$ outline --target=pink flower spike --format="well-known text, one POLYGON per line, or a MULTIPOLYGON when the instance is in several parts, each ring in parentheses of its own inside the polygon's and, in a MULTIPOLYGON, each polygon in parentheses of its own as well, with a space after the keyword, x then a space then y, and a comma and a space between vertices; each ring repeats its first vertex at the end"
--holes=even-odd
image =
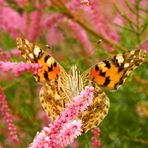
POLYGON ((67 123, 60 132, 57 138, 57 140, 59 144, 59 146, 63 147, 67 147, 66 146, 74 141, 74 139, 80 135, 81 135, 82 130, 81 129, 82 124, 81 120, 74 120, 72 121, 67 123))
POLYGON ((123 26, 123 19, 121 15, 117 15, 114 19, 113 22, 118 25, 121 26, 123 26))
POLYGON ((33 69, 36 73, 41 70, 42 66, 42 65, 35 64, 31 63, 25 63, 21 62, 21 63, 10 62, 6 62, 0 61, 0 71, 6 72, 11 71, 17 76, 26 71, 33 71, 33 69))
POLYGON ((12 120, 12 116, 10 112, 10 108, 9 108, 5 95, 4 96, 3 91, 1 87, 0 88, 0 109, 2 116, 6 122, 7 123, 9 132, 11 139, 17 143, 19 143, 20 142, 16 132, 16 129, 14 125, 12 120))
POLYGON ((94 51, 91 43, 89 39, 85 30, 78 24, 72 21, 69 21, 69 25, 72 30, 73 31, 75 36, 80 42, 88 54, 93 55, 94 55, 94 51))
POLYGON ((68 144, 72 143, 77 136, 81 135, 81 130, 82 132, 81 127, 82 125, 81 120, 72 120, 74 121, 70 121, 66 124, 65 125, 60 131, 59 129, 59 134, 54 135, 50 135, 50 127, 48 128, 49 127, 44 127, 42 131, 39 134, 38 132, 32 144, 28 147, 33 148, 39 147, 37 148, 42 148, 47 146, 47 147, 51 148, 55 147, 62 148, 66 147, 68 144))
POLYGON ((39 11, 32 11, 29 16, 30 21, 30 25, 28 31, 30 33, 27 34, 27 38, 29 41, 33 41, 34 40, 40 35, 42 27, 41 28, 41 23, 42 13, 39 11))
POLYGON ((75 138, 81 134, 81 128, 82 124, 80 120, 75 120, 76 117, 77 119, 78 114, 86 109, 92 101, 93 97, 93 92, 94 88, 93 87, 89 87, 87 86, 78 96, 73 99, 73 103, 67 105, 67 107, 61 114, 54 122, 55 123, 50 124, 49 127, 44 127, 42 131, 36 135, 33 142, 30 146, 30 148, 34 148, 39 147, 37 148, 48 147, 50 148, 55 147, 62 148, 73 142, 74 138, 75 138))
POLYGON ((19 36, 18 30, 19 30, 20 27, 21 29, 21 17, 19 13, 10 7, 0 7, 0 21, 1 21, 0 25, 0 29, 3 29, 10 34, 11 37, 16 38, 18 36, 19 36), (7 17, 5 16, 7 13, 7 17), (11 23, 10 21, 11 19, 11 23))
POLYGON ((74 101, 73 103, 68 105, 67 107, 55 121, 53 125, 51 125, 51 129, 52 133, 54 131, 55 133, 59 131, 58 130, 56 131, 55 129, 58 129, 62 127, 64 123, 68 122, 68 121, 73 119, 77 117, 78 113, 84 111, 89 105, 92 101, 93 97, 93 92, 94 88, 92 87, 87 87, 89 86, 85 87, 85 90, 80 93, 80 95, 75 98, 74 97, 74 101))
POLYGON ((89 5, 89 0, 80 0, 81 5, 82 4, 89 5))
POLYGON ((92 143, 92 148, 100 148, 101 144, 100 137, 100 128, 96 128, 96 129, 91 130, 91 132, 93 135, 91 139, 92 143))
POLYGON ((142 48, 147 54, 148 52, 148 42, 146 42, 142 44, 140 48, 142 48))
POLYGON ((95 135, 100 135, 100 128, 96 128, 96 129, 91 130, 91 133, 95 135))

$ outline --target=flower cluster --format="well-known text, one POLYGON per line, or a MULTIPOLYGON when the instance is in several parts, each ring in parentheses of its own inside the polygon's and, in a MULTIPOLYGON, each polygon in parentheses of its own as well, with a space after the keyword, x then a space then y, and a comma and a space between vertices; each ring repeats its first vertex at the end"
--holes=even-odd
POLYGON ((41 71, 42 65, 35 64, 29 63, 25 63, 21 62, 21 63, 10 62, 6 62, 0 61, 0 71, 6 72, 11 71, 17 76, 26 71, 33 71, 34 69, 34 74, 35 74, 40 71, 41 71))
POLYGON ((12 115, 11 115, 9 107, 5 96, 3 93, 3 91, 1 87, 0 89, 0 108, 2 115, 3 118, 6 122, 7 123, 10 136, 11 139, 16 142, 19 143, 19 139, 16 132, 16 128, 13 123, 12 119, 12 115))
MULTIPOLYGON (((35 0, 34 6, 31 5, 31 3, 24 1, 17 0, 18 7, 22 9, 22 13, 21 14, 15 9, 3 5, 0 10, 0 16, 1 20, 0 29, 2 29, 10 34, 12 38, 15 38, 22 35, 26 38, 31 41, 33 41, 40 37, 41 33, 46 31, 46 35, 47 41, 51 44, 57 44, 59 40, 62 42, 64 37, 65 32, 59 31, 64 29, 58 29, 68 25, 70 30, 72 30, 73 34, 80 43, 84 48, 86 52, 93 55, 94 53, 92 44, 85 29, 84 29, 76 22, 72 19, 71 19, 67 16, 61 13, 57 13, 57 12, 49 15, 42 11, 42 9, 47 10, 51 7, 62 7, 62 3, 50 2, 44 2, 43 6, 38 0, 35 0), (33 6, 32 11, 31 10, 29 14, 28 12, 24 11, 25 6, 33 6), (7 17, 5 17, 5 14, 7 14, 7 17)), ((119 37, 117 32, 113 31, 111 31, 109 24, 105 19, 99 9, 98 1, 96 0, 83 0, 77 1, 74 0, 70 1, 65 1, 65 6, 63 6, 68 8, 69 13, 73 13, 73 15, 77 15, 77 11, 77 10, 81 9, 82 11, 86 13, 87 18, 84 17, 86 16, 80 16, 83 17, 91 22, 93 28, 95 28, 95 31, 100 33, 104 35, 104 36, 117 42, 119 41, 119 37)), ((4 2, 7 3, 9 2, 4 2)))
POLYGON ((50 124, 49 127, 44 127, 42 131, 36 135, 36 136, 33 142, 30 146, 32 148, 39 147, 57 147, 62 148, 73 142, 74 138, 75 138, 81 134, 81 127, 82 125, 81 120, 76 119, 78 115, 78 113, 84 111, 89 105, 92 101, 93 97, 93 87, 86 87, 85 90, 80 93, 80 95, 75 98, 73 103, 67 105, 67 107, 57 118, 54 122, 55 123, 50 124))
POLYGON ((10 60, 11 56, 10 53, 5 51, 5 53, 0 47, 0 61, 6 61, 10 60))
POLYGON ((92 139, 91 137, 92 144, 92 148, 100 148, 101 147, 101 143, 99 137, 100 139, 100 129, 98 128, 91 130, 91 132, 93 135, 92 139))

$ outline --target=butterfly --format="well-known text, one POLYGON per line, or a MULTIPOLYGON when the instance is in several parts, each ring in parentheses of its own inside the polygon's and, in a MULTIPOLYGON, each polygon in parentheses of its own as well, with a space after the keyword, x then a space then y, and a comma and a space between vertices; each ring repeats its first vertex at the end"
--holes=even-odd
POLYGON ((81 74, 76 65, 73 65, 68 73, 64 69, 56 60, 45 51, 35 44, 28 41, 28 40, 21 38, 16 39, 18 49, 19 49, 22 55, 28 62, 41 64, 43 65, 42 70, 35 75, 37 81, 42 84, 39 97, 41 104, 43 108, 51 119, 53 122, 59 114, 63 111, 67 104, 72 102, 72 98, 76 96, 87 86, 94 86, 94 96, 93 101, 86 110, 79 114, 78 118, 82 120, 83 124, 82 128, 83 132, 87 132, 89 130, 98 126, 108 113, 109 107, 110 107, 110 103, 109 99, 106 94, 102 91, 101 87, 105 87, 109 90, 115 90, 124 83, 125 80, 130 73, 143 62, 144 58, 144 53, 142 49, 137 50, 133 50, 129 52, 121 54, 116 55, 98 63, 91 67, 83 73, 81 74))

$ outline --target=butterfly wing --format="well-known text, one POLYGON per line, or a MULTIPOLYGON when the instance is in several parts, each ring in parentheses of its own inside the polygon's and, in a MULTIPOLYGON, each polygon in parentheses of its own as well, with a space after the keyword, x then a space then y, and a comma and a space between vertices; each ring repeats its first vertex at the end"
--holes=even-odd
POLYGON ((112 89, 116 89, 124 82, 127 77, 135 68, 141 64, 144 58, 144 52, 141 50, 135 50, 131 51, 131 52, 123 54, 119 54, 113 57, 103 61, 89 69, 81 75, 83 82, 84 87, 90 85, 94 87, 94 96, 93 103, 89 106, 87 110, 86 110, 81 114, 79 118, 82 119, 83 123, 83 131, 86 132, 92 128, 97 127, 105 117, 107 114, 109 109, 110 103, 108 98, 105 94, 101 89, 100 86, 107 87, 105 88, 112 89))
POLYGON ((89 79, 87 86, 91 84, 94 88, 94 96, 92 104, 90 104, 90 106, 83 112, 79 115, 79 120, 80 118, 83 122, 82 128, 83 132, 86 132, 93 128, 97 127, 106 116, 108 114, 109 106, 110 108, 110 103, 108 98, 105 94, 100 88, 99 86, 98 88, 98 85, 89 79))
POLYGON ((85 73, 83 74, 85 78, 86 74, 91 75, 92 80, 98 84, 100 86, 106 87, 108 89, 113 90, 118 88, 126 79, 129 74, 137 67, 143 62, 145 53, 144 55, 144 53, 143 50, 131 50, 133 51, 122 54, 119 54, 115 56, 97 64, 90 69, 85 73))
POLYGON ((40 91, 40 101, 42 106, 47 113, 53 121, 55 119, 57 115, 59 115, 65 106, 65 105, 69 100, 66 92, 65 87, 64 88, 67 78, 67 74, 63 68, 55 61, 55 59, 48 54, 38 46, 33 43, 31 43, 28 41, 22 38, 17 38, 16 43, 17 41, 17 46, 21 53, 24 58, 29 62, 34 63, 41 64, 43 65, 42 70, 35 75, 36 80, 42 84, 42 87, 40 91))

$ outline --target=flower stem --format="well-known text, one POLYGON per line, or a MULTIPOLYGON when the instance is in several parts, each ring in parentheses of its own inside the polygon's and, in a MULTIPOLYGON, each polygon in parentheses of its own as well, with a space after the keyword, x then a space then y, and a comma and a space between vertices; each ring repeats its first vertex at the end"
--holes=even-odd
POLYGON ((94 36, 99 38, 104 42, 110 45, 111 47, 122 50, 123 51, 127 51, 127 49, 119 44, 118 44, 111 40, 109 40, 102 35, 102 34, 97 33, 91 28, 86 25, 83 21, 78 18, 77 18, 71 13, 62 0, 59 1, 62 3, 62 7, 63 6, 65 11, 62 12, 64 15, 76 22, 82 27, 94 36))

